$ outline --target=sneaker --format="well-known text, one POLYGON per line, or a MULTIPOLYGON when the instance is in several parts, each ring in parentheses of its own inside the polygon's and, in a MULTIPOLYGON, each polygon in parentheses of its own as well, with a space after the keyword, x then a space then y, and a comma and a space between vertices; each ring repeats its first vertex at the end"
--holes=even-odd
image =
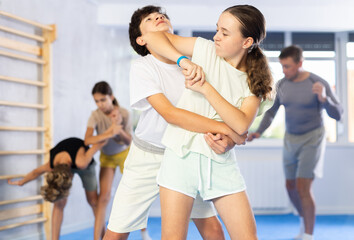
POLYGON ((313 235, 312 235, 305 233, 304 232, 302 239, 303 240, 314 240, 314 239, 313 235))

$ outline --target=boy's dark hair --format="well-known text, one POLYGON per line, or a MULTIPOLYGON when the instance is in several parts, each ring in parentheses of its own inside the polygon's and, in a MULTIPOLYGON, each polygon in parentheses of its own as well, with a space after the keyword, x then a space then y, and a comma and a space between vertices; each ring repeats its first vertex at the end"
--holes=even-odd
POLYGON ((279 59, 284 59, 290 57, 294 60, 295 63, 298 63, 303 60, 303 51, 301 47, 296 45, 292 45, 283 49, 282 50, 279 56, 279 59))
POLYGON ((129 33, 130 43, 133 48, 139 55, 144 56, 150 53, 147 48, 136 43, 136 39, 142 35, 141 33, 140 26, 142 20, 147 16, 152 13, 160 13, 164 15, 168 20, 169 18, 166 13, 162 12, 162 11, 161 7, 150 5, 149 5, 142 8, 138 9, 133 13, 129 26, 129 33))

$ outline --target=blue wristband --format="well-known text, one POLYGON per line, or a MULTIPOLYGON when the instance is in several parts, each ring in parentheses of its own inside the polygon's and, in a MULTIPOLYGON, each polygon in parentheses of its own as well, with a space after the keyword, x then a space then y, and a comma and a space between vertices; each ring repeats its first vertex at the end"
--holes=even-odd
POLYGON ((177 61, 177 64, 180 68, 180 64, 179 64, 182 59, 189 59, 185 56, 180 56, 177 61))

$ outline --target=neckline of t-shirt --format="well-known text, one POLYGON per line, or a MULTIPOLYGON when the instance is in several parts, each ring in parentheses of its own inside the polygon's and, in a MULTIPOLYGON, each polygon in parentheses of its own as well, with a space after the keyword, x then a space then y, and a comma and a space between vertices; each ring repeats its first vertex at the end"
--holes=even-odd
POLYGON ((223 58, 218 56, 216 57, 219 57, 221 60, 222 61, 230 68, 234 70, 232 71, 234 71, 239 75, 244 75, 248 73, 241 71, 234 67, 223 58))
POLYGON ((288 79, 287 80, 292 83, 294 84, 298 84, 303 83, 308 81, 312 81, 310 80, 313 75, 310 71, 309 73, 310 73, 308 77, 301 81, 297 81, 295 82, 288 79))
POLYGON ((151 58, 158 64, 166 68, 176 69, 180 69, 179 68, 177 65, 178 64, 170 64, 163 62, 162 61, 158 59, 154 56, 151 54, 150 53, 151 58))

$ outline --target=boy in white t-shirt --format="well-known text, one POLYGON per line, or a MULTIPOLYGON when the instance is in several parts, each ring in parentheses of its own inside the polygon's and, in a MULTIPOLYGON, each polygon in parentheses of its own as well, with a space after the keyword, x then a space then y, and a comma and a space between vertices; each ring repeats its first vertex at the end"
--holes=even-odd
MULTIPOLYGON (((230 129, 226 124, 200 116, 182 109, 175 108, 184 88, 184 77, 181 70, 176 64, 147 49, 139 37, 146 32, 153 31, 161 31, 172 32, 172 27, 166 14, 161 13, 161 7, 147 6, 133 13, 129 28, 129 32, 131 44, 137 53, 143 56, 132 63, 130 74, 130 88, 131 106, 141 111, 140 117, 130 151, 125 163, 125 170, 115 196, 107 231, 104 239, 127 239, 129 232, 144 228, 146 228, 149 208, 158 195, 159 191, 156 181, 156 176, 161 164, 165 147, 161 143, 162 137, 168 122, 191 131, 206 133, 205 140, 216 153, 224 153, 235 145, 234 141, 238 144, 244 144, 246 135, 239 136, 230 129), (225 135, 232 137, 233 141, 225 135)), ((199 197, 193 206, 191 217, 204 239, 224 239, 223 231, 212 204, 208 202, 203 202, 199 197)), ((201 78, 199 69, 191 73, 192 78, 201 78)))

